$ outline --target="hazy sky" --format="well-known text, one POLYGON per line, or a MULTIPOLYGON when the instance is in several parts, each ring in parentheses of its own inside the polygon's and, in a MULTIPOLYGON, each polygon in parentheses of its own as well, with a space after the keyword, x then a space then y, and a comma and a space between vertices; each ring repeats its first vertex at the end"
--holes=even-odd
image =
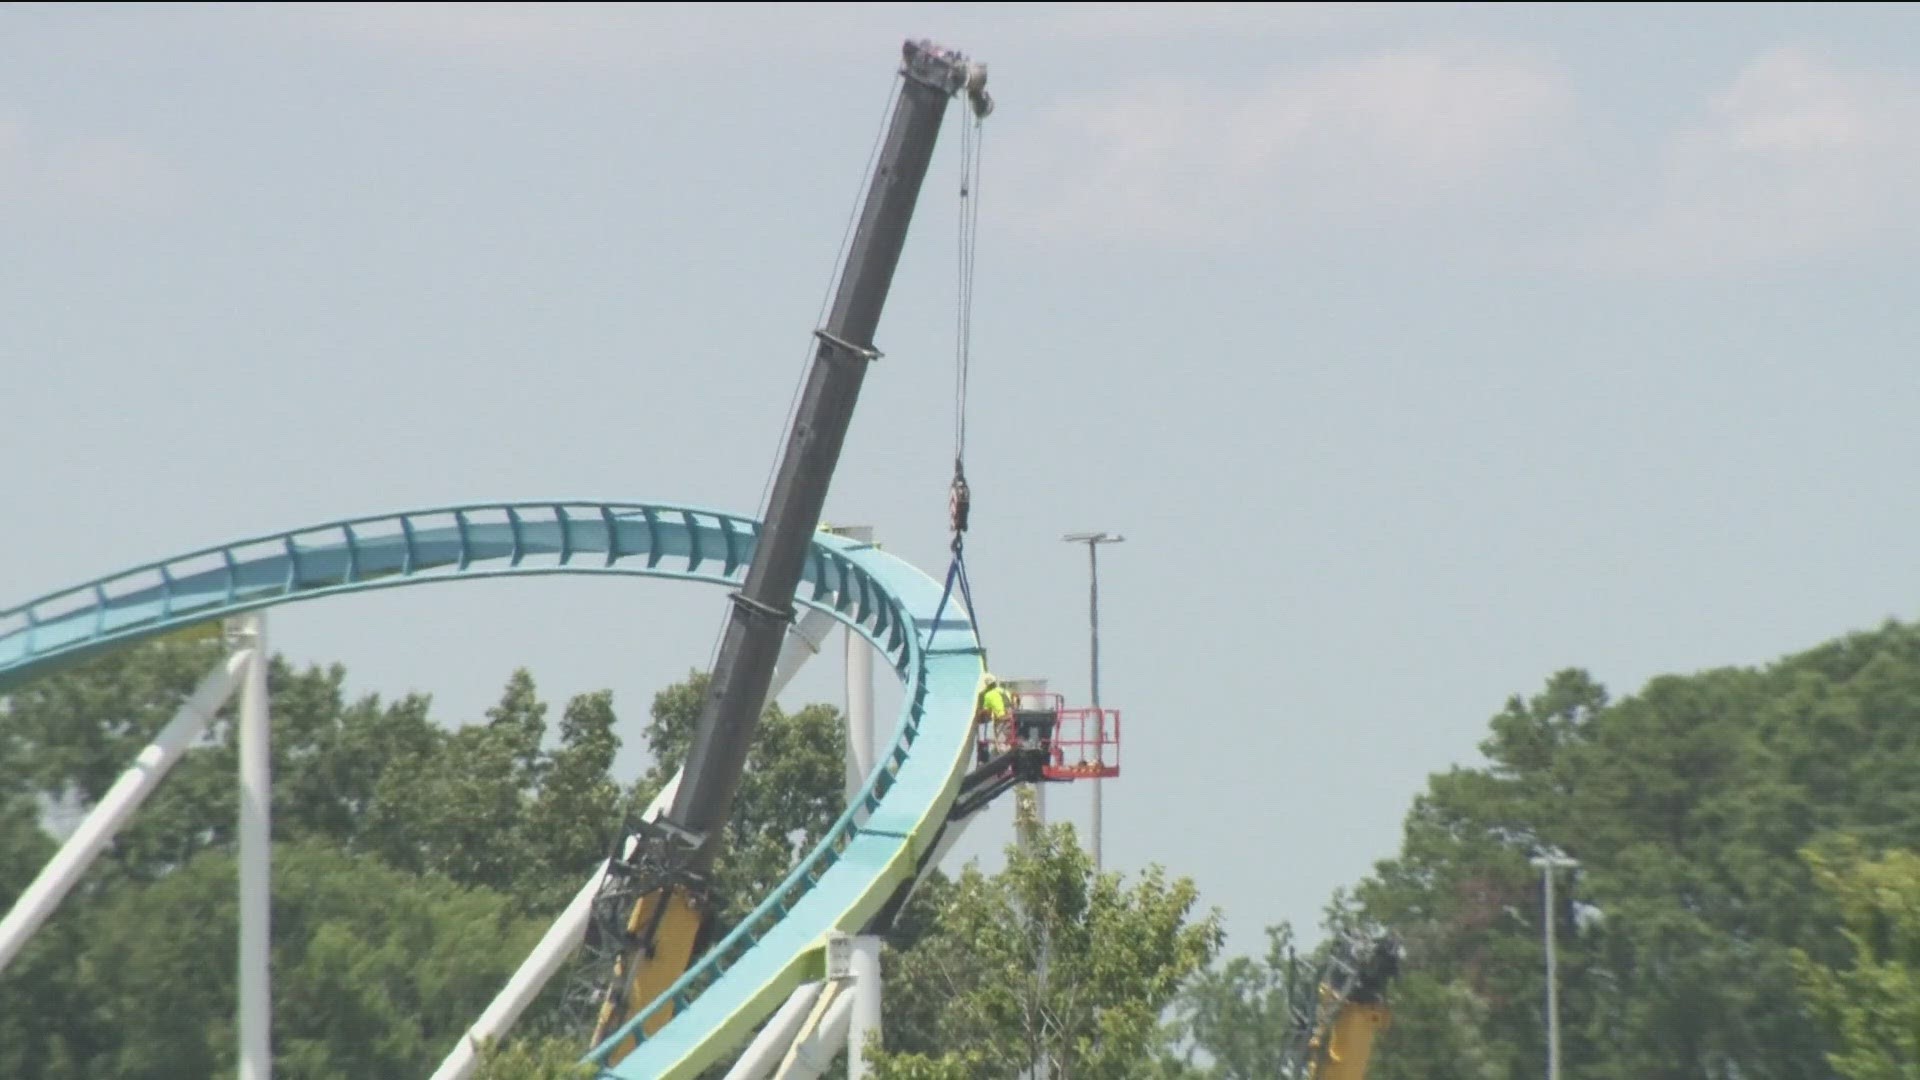
MULTIPOLYGON (((1562 666, 1585 666, 1622 694, 1656 673, 1760 662, 1916 607, 1914 460, 1920 456, 1916 231, 1920 224, 1920 44, 1913 7, 1249 7, 1176 6, 90 7, 21 4, 0 9, 0 427, 7 492, 0 607, 167 553, 344 516, 490 498, 663 499, 755 513, 904 36, 931 36, 987 60, 999 110, 986 122, 969 468, 976 495, 970 561, 994 667, 1086 695, 1086 557, 1058 537, 1085 528, 1126 533, 1102 558, 1103 696, 1126 715, 1125 775, 1107 788, 1108 863, 1192 874, 1246 949, 1266 922, 1315 923, 1326 897, 1396 849, 1402 816, 1430 772, 1473 760, 1488 716, 1562 666)), ((633 739, 653 690, 705 662, 726 609, 718 589, 583 580, 458 585, 292 607, 272 616, 272 643, 298 662, 344 662, 356 692, 430 691, 445 722, 475 721, 520 664, 551 699, 611 686, 633 739)), ((958 110, 943 133, 828 508, 933 573, 943 570, 950 461, 958 110)), ((833 663, 796 681, 787 703, 839 698, 833 663)), ((993 860, 1008 835, 1003 807, 966 844, 993 860)), ((1051 810, 1084 823, 1085 792, 1054 789, 1051 810)))

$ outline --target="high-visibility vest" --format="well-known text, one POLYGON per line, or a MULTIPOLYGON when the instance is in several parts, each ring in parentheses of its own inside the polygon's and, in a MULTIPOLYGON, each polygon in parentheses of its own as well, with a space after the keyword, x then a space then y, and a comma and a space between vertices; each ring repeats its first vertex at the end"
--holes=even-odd
POLYGON ((987 714, 995 719, 1005 719, 1010 716, 1012 709, 1011 697, 1002 687, 997 686, 987 689, 982 698, 982 708, 987 714))

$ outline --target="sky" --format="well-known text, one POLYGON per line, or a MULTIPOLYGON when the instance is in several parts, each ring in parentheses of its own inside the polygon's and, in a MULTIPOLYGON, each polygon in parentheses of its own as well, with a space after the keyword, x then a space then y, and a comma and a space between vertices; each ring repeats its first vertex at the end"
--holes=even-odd
MULTIPOLYGON (((1193 878, 1243 951, 1282 919, 1312 936, 1326 900, 1396 851, 1403 816, 1432 773, 1475 762, 1488 717, 1562 668, 1584 667, 1622 696, 1662 673, 1761 663, 1916 609, 1920 568, 1895 541, 1920 527, 1910 464, 1919 457, 1920 35, 1913 6, 1187 5, 105 6, 14 4, 0 10, 0 452, 7 477, 0 608, 171 553, 347 516, 500 499, 665 500, 757 513, 905 37, 932 37, 987 62, 997 109, 984 125, 967 452, 975 508, 967 547, 983 636, 1000 675, 1044 677, 1075 702, 1088 697, 1087 560, 1065 532, 1124 533, 1101 557, 1102 698, 1124 715, 1123 775, 1105 787, 1105 862, 1130 875, 1152 862, 1193 878)), ((550 702, 608 687, 623 718, 622 776, 644 767, 638 733, 653 692, 706 662, 726 611, 718 589, 580 579, 461 584, 276 608, 270 641, 296 664, 344 664, 353 694, 429 692, 444 723, 475 723, 521 665, 550 702)), ((953 421, 959 109, 949 111, 826 510, 936 576, 945 570, 953 421)), ((1011 833, 1004 805, 971 829, 959 853, 993 867, 1011 833)), ((802 672, 783 703, 841 700, 832 657, 802 672)), ((1088 825, 1087 792, 1050 790, 1049 816, 1088 825)))

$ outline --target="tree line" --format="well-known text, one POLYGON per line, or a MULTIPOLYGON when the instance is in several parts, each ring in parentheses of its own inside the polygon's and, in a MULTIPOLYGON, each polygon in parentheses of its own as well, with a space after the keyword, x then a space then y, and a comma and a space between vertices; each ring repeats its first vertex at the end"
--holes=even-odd
MULTIPOLYGON (((1584 671, 1562 671, 1491 718, 1480 764, 1436 774, 1411 803, 1400 850, 1327 904, 1325 938, 1359 925, 1393 930, 1407 950, 1373 1080, 1518 1080, 1540 1076, 1545 1058, 1543 918, 1557 919, 1563 1074, 1570 1080, 1896 1080, 1920 1071, 1920 628, 1892 622, 1762 666, 1661 677, 1618 701, 1584 671), (1551 849, 1578 861, 1558 882, 1559 910, 1544 913, 1536 854, 1551 849)), ((424 695, 348 698, 341 666, 294 668, 276 657, 269 676, 274 732, 274 1028, 276 1073, 291 1079, 428 1074, 687 751, 705 683, 699 672, 659 692, 637 726, 651 765, 626 784, 611 773, 623 726, 608 692, 576 696, 553 714, 523 669, 478 722, 447 724, 424 695)), ((1263 955, 1220 956, 1222 912, 1205 907, 1192 882, 1153 866, 1133 877, 1095 872, 1070 825, 1039 826, 1024 813, 1004 870, 936 872, 916 895, 887 944, 884 1080, 1014 1076, 1044 1058, 1054 1077, 1245 1080, 1283 1078, 1293 1018, 1310 1009, 1326 946, 1300 948, 1293 927, 1272 926, 1263 955)), ((172 1080, 233 1070, 235 744, 230 707, 180 763, 0 981, 0 1077, 172 1080)), ((218 657, 219 643, 171 638, 130 649, 33 681, 0 698, 0 908, 10 906, 55 848, 46 808, 95 802, 218 657)), ((739 919, 821 837, 843 807, 843 723, 831 705, 766 710, 715 876, 723 921, 739 919)), ((488 1065, 492 1076, 565 1076, 585 1045, 563 972, 488 1065)))

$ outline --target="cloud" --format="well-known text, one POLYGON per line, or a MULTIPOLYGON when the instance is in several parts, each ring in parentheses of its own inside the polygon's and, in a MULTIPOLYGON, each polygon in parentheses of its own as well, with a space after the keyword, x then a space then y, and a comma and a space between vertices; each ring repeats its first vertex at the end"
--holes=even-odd
POLYGON ((160 156, 129 141, 110 137, 62 137, 40 132, 19 121, 0 119, 0 214, 16 208, 101 211, 149 211, 173 204, 185 191, 181 173, 160 156))
POLYGON ((1556 156, 1570 123, 1573 98, 1560 68, 1526 55, 1470 47, 1398 52, 1298 65, 1238 87, 1147 86, 1062 96, 1003 158, 1030 163, 996 212, 1022 215, 1032 227, 1205 244, 1242 239, 1277 228, 1388 223, 1418 215, 1492 207, 1556 156))
POLYGON ((1612 270, 1682 274, 1789 265, 1829 256, 1870 250, 1909 240, 1920 219, 1920 81, 1908 76, 1845 70, 1825 58, 1795 49, 1780 49, 1753 59, 1726 87, 1711 95, 1701 116, 1669 141, 1651 204, 1606 233, 1586 240, 1579 255, 1593 265, 1612 270))

